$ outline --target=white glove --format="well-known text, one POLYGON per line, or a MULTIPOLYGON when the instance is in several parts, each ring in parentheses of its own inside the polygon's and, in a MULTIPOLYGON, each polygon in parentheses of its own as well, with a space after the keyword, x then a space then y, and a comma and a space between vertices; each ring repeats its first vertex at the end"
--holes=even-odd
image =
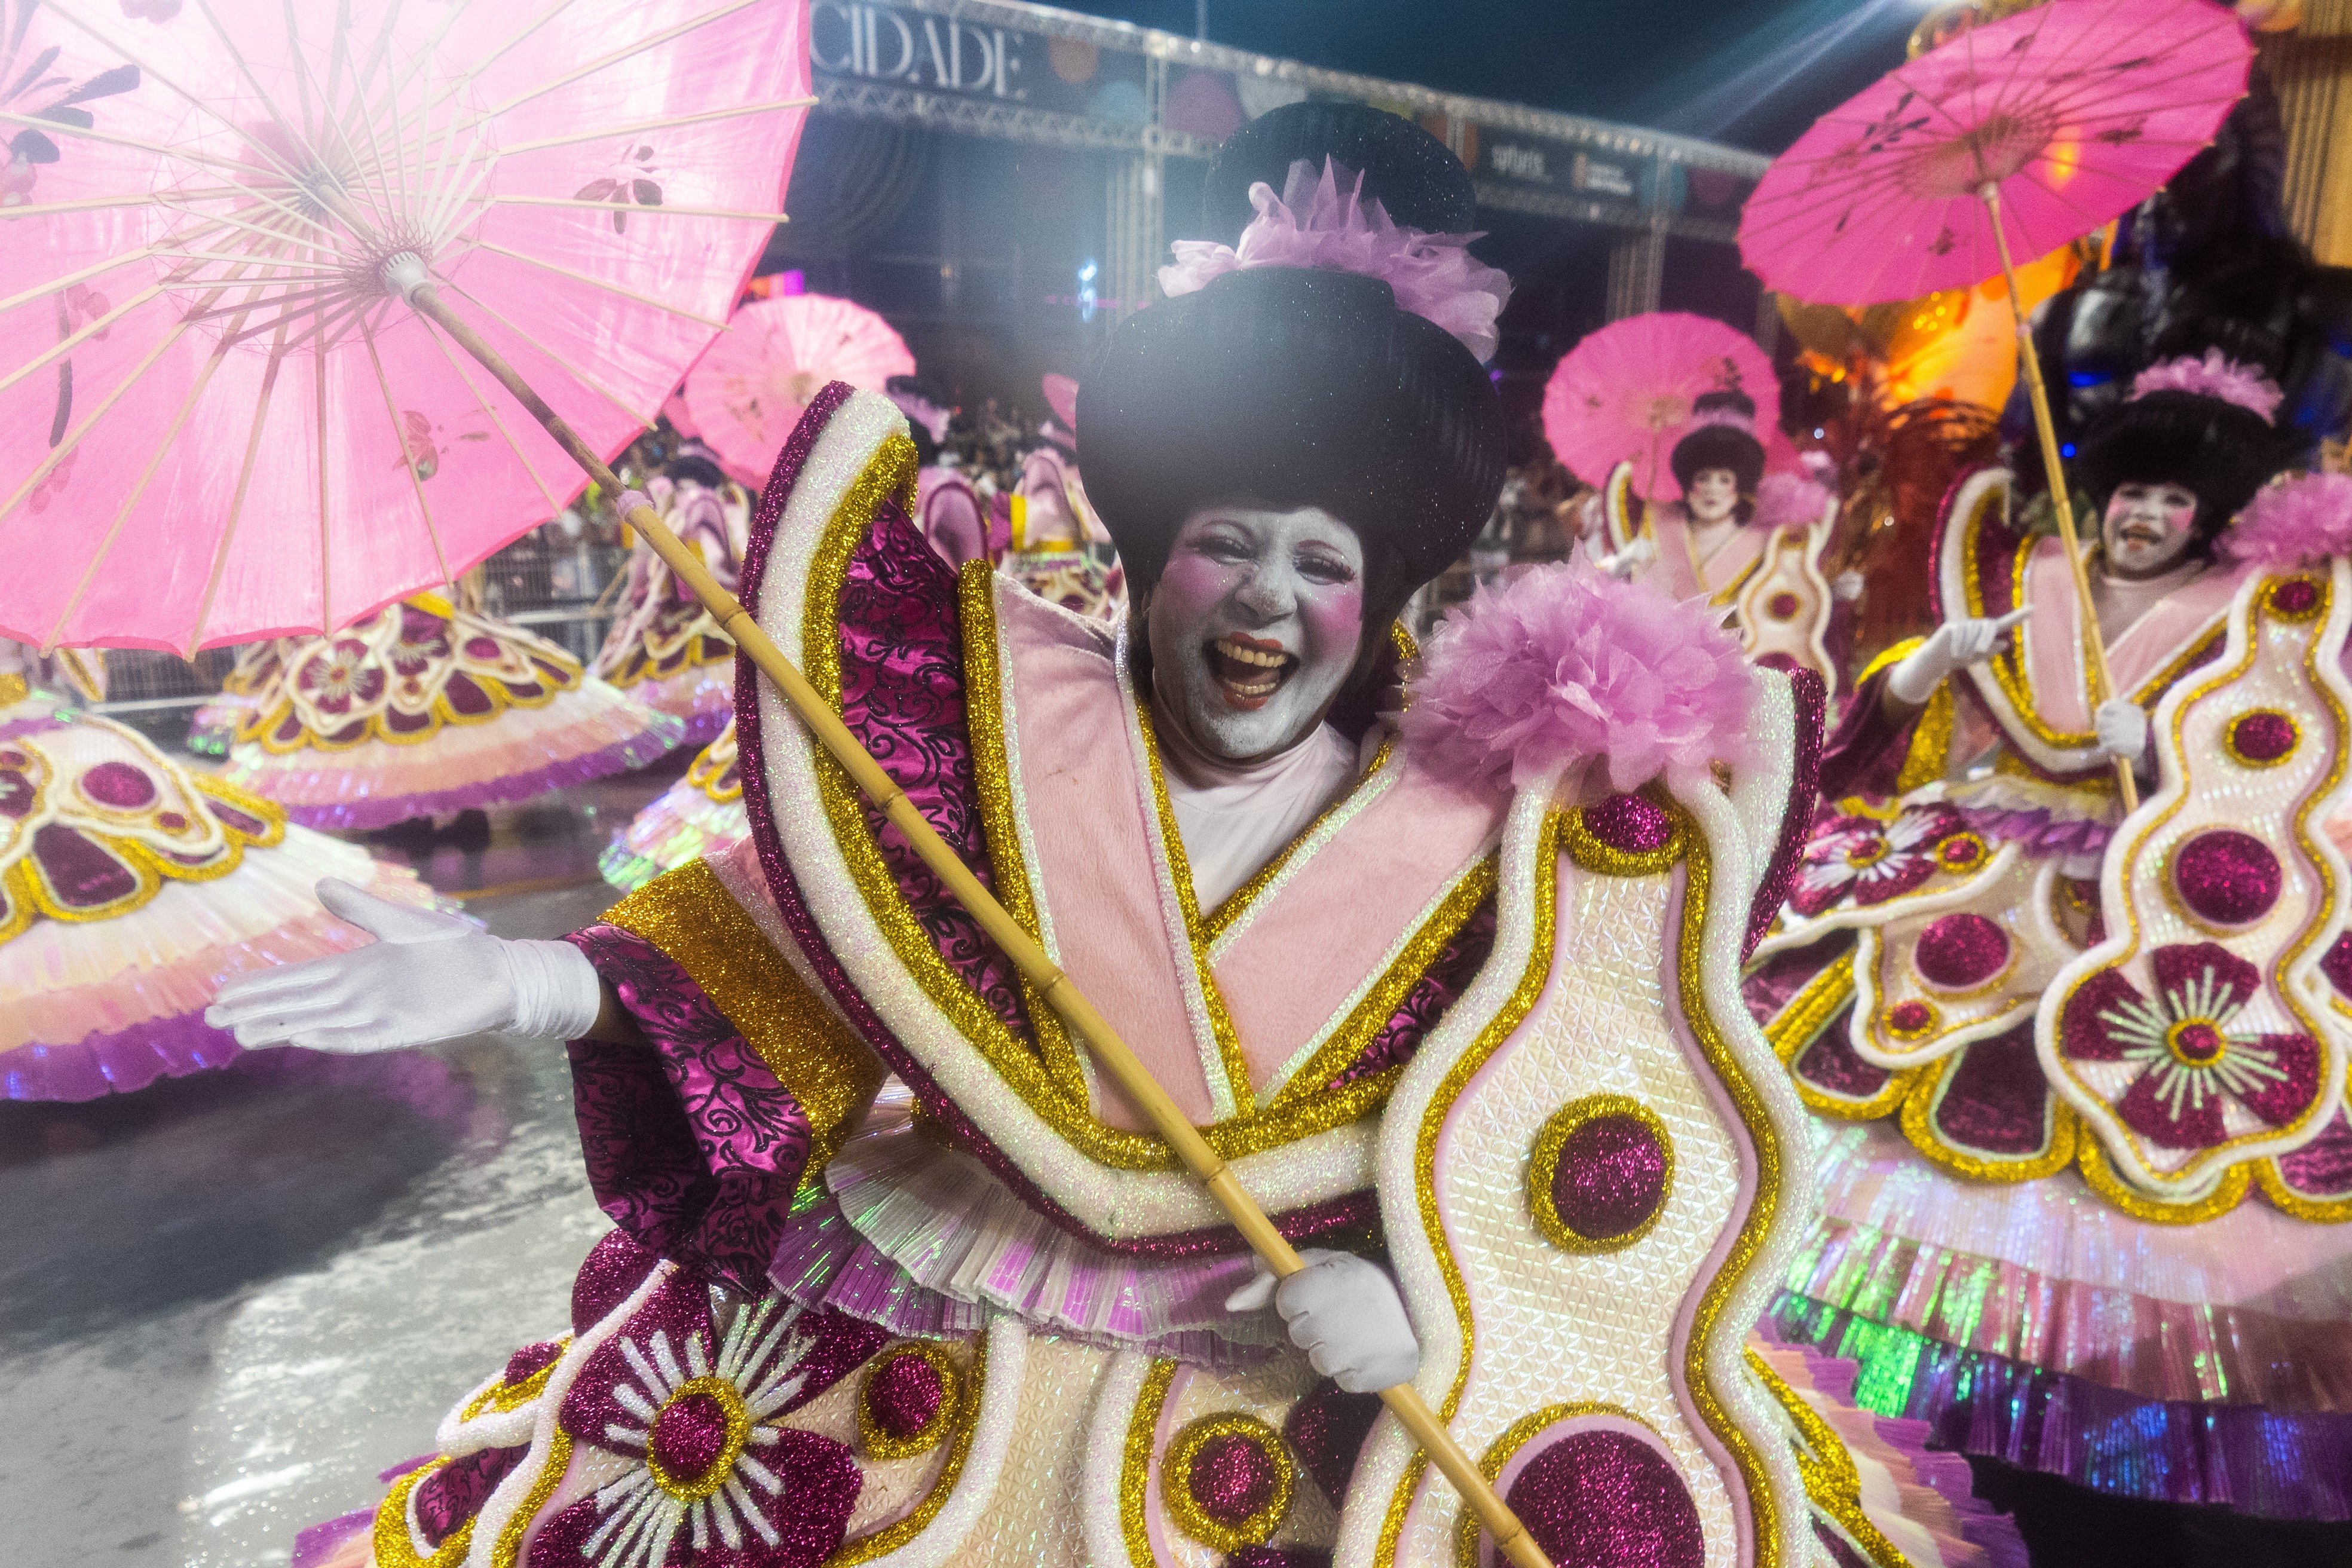
POLYGON ((1863 574, 1854 570, 1848 570, 1839 574, 1831 583, 1832 598, 1841 603, 1851 603, 1861 598, 1865 590, 1865 580, 1863 574))
POLYGON ((1622 580, 1629 580, 1640 570, 1655 559, 1656 548, 1650 537, 1643 536, 1635 539, 1622 550, 1603 558, 1601 563, 1603 570, 1622 580))
POLYGON ((488 1031, 503 1031, 527 1037, 575 1038, 585 1034, 602 1007, 602 984, 586 957, 565 942, 500 940, 460 916, 393 903, 337 879, 320 881, 316 894, 331 912, 380 939, 373 945, 329 957, 248 973, 225 985, 204 1015, 208 1025, 230 1030, 245 1048, 286 1045, 353 1055, 418 1046, 488 1031))
POLYGON ((2143 758, 2149 733, 2147 715, 2137 703, 2126 698, 2112 698, 2099 705, 2094 720, 2100 754, 2109 758, 2119 758, 2137 765, 2143 758))
POLYGON ((1324 1249, 1302 1250, 1305 1269, 1277 1283, 1261 1259, 1256 1276, 1225 1300, 1228 1312, 1260 1310, 1271 1303, 1283 1318, 1294 1344, 1307 1352, 1313 1369, 1349 1393, 1373 1392, 1410 1381, 1419 1370, 1419 1346, 1395 1284, 1381 1267, 1354 1255, 1324 1249))
POLYGON ((2027 616, 2031 607, 2022 605, 2000 617, 1946 621, 1916 649, 1897 663, 1888 676, 1887 692, 1898 700, 1914 707, 1924 704, 1941 683, 1954 672, 1989 658, 2007 644, 2009 630, 2027 616))

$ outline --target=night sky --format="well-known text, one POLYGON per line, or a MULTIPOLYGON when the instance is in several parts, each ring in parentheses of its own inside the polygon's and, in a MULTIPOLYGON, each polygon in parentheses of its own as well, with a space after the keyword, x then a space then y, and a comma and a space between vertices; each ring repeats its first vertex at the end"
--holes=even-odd
MULTIPOLYGON (((1771 153, 1780 151, 1818 116, 1902 60, 1904 38, 1928 6, 1921 0, 1688 0, 1677 5, 1639 0, 1209 0, 1207 37, 1213 42, 1328 68, 1702 136, 1771 153)), ((1060 0, 1067 8, 1192 36, 1195 22, 1193 0, 1060 0)))

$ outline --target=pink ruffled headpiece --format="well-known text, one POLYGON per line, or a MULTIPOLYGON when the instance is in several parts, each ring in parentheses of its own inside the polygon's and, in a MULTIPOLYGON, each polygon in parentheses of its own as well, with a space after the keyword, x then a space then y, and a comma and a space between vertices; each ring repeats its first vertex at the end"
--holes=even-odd
POLYGON ((1766 476, 1758 485, 1752 524, 1769 528, 1806 529, 1820 521, 1825 515, 1832 498, 1829 489, 1813 479, 1796 474, 1780 473, 1766 476))
POLYGON ((1691 429, 1711 426, 1726 426, 1753 437, 1755 421, 1753 416, 1729 406, 1715 406, 1696 411, 1688 421, 1691 429))
POLYGON ((2185 356, 2156 363, 2136 376, 2130 394, 2132 400, 2158 391, 2179 391, 2219 399, 2246 409, 2269 423, 2284 397, 2283 390, 2257 367, 2229 359, 2218 349, 2208 349, 2201 359, 2185 356))
POLYGON ((1379 278, 1391 285, 1399 307, 1433 321, 1463 342, 1482 362, 1496 348, 1496 319, 1511 292, 1507 276, 1468 257, 1466 247, 1477 234, 1431 234, 1393 224, 1380 201, 1361 195, 1362 177, 1327 158, 1319 174, 1308 159, 1292 163, 1280 197, 1264 181, 1255 184, 1248 194, 1257 215, 1243 232, 1237 247, 1205 241, 1176 241, 1171 247, 1175 262, 1159 270, 1160 285, 1171 298, 1193 292, 1224 273, 1265 266, 1346 271, 1379 278))
POLYGON ((2223 536, 2222 548, 2231 558, 2266 570, 2295 567, 2308 560, 2352 553, 2352 476, 2313 473, 2295 476, 2260 490, 2223 536))
POLYGON ((1698 600, 1679 604, 1652 588, 1561 563, 1534 567, 1476 593, 1430 636, 1400 724, 1419 763, 1449 779, 1524 789, 1558 773, 1571 803, 1583 804, 1664 777, 1676 789, 1698 786, 1717 761, 1740 765, 1755 760, 1748 721, 1756 678, 1735 638, 1698 600))

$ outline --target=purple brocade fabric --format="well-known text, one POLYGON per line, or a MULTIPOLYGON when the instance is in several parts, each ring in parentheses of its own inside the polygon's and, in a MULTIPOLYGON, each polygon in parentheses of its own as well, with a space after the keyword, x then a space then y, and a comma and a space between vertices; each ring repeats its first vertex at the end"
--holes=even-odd
POLYGON ((1330 1568, 1332 1554, 1327 1550, 1301 1547, 1276 1547, 1260 1544, 1241 1547, 1224 1556, 1225 1568, 1330 1568))
POLYGON ((1916 722, 1916 715, 1899 720, 1888 716, 1883 697, 1891 665, 1863 682, 1849 701, 1836 728, 1824 738, 1818 765, 1819 798, 1832 803, 1853 796, 1892 798, 1896 793, 1896 780, 1916 722))
POLYGON ((2352 1415, 2275 1413, 2259 1405, 2150 1400, 1997 1355, 1968 1351, 1783 1291, 1761 1327, 1779 1342, 1810 1345, 1860 1363, 1853 1401, 1873 1412, 1924 1421, 1933 1447, 1997 1459, 2102 1491, 2151 1500, 2225 1505, 2264 1519, 2352 1520, 2352 1415))
POLYGON ((1789 674, 1794 707, 1794 746, 1790 790, 1775 849, 1754 897, 1741 952, 1743 959, 1751 954, 1779 916, 1801 858, 1816 805, 1821 797, 1827 689, 1819 674, 1801 669, 1789 674))
POLYGON ((201 1009, 135 1025, 118 1032, 95 1032, 70 1045, 28 1045, 0 1054, 0 1098, 14 1100, 81 1101, 141 1089, 163 1077, 178 1077, 227 1064, 242 1054, 230 1035, 204 1024, 201 1009))
POLYGON ((562 787, 640 768, 678 746, 684 721, 662 713, 639 734, 593 752, 509 776, 436 791, 314 805, 285 805, 289 820, 312 828, 362 831, 386 826, 416 816, 440 815, 523 801, 562 787))
POLYGON ((1475 978, 1491 952, 1496 931, 1496 903, 1490 892, 1421 977, 1394 1014, 1355 1060, 1345 1066, 1326 1089, 1334 1089, 1408 1061, 1427 1034, 1475 978))
POLYGON ((413 1498, 417 1525, 427 1545, 436 1550, 464 1523, 474 1516, 496 1488, 529 1453, 528 1444, 480 1449, 460 1457, 437 1469, 417 1487, 413 1498))
POLYGON ((682 969, 642 936, 599 924, 571 935, 639 1026, 652 1049, 578 1040, 571 1046, 576 1111, 591 1184, 604 1210, 646 1248, 697 1264, 737 1289, 759 1294, 812 1146, 806 1115, 754 1050, 682 969))

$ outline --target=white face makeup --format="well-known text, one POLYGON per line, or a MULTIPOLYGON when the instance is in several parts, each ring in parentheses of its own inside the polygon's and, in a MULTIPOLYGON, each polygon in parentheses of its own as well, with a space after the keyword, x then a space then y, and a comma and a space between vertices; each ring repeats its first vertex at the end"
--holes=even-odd
POLYGON ((1280 510, 1238 505, 1196 510, 1182 524, 1150 603, 1147 628, 1156 692, 1195 746, 1223 762, 1245 763, 1285 750, 1311 733, 1341 688, 1356 658, 1363 635, 1363 548, 1353 529, 1318 508, 1280 510))
POLYGON ((1685 492, 1685 505, 1694 521, 1704 524, 1719 522, 1732 516, 1739 499, 1737 474, 1729 468, 1712 468, 1697 470, 1685 492))
POLYGON ((2180 563, 2191 542, 2198 503, 2194 492, 2179 484, 2128 482, 2117 485, 2109 500, 2102 522, 2106 570, 2110 575, 2127 581, 2159 574, 2180 563))

